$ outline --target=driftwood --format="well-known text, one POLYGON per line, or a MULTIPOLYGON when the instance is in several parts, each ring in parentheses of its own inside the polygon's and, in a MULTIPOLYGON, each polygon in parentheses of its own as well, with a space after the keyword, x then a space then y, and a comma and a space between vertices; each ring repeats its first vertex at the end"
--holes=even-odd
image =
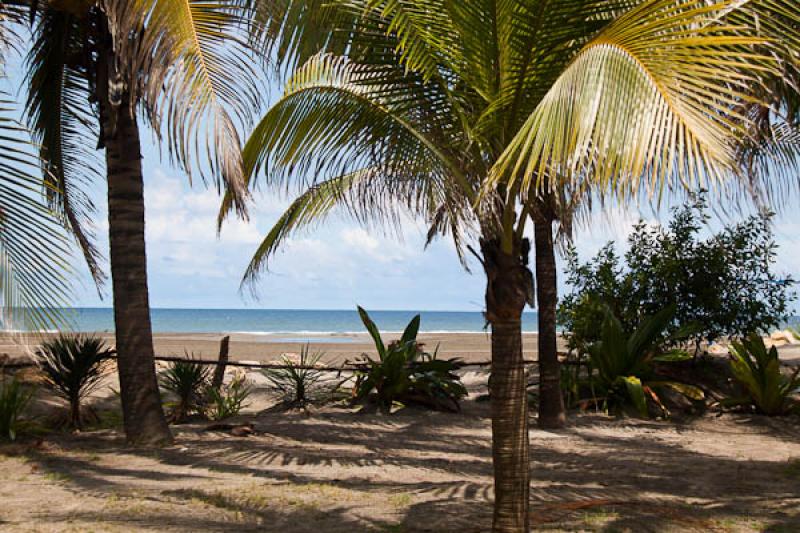
POLYGON ((219 390, 223 384, 225 372, 229 357, 229 350, 230 336, 224 336, 221 341, 218 361, 214 373, 211 384, 212 388, 219 390))

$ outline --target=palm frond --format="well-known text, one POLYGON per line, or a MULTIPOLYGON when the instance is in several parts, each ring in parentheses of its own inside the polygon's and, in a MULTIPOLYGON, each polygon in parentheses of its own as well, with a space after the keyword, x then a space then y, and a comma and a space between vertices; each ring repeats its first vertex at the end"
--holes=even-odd
POLYGON ((42 201, 42 180, 36 177, 40 167, 33 146, 28 139, 28 132, 12 117, 15 110, 13 102, 3 98, 0 102, 0 296, 2 303, 0 314, 0 328, 5 329, 45 330, 63 326, 66 318, 60 309, 68 303, 71 294, 68 278, 70 271, 70 255, 68 241, 57 220, 42 201))
POLYGON ((269 184, 277 186, 287 185, 293 176, 310 177, 311 184, 321 176, 346 174, 364 168, 376 168, 386 175, 406 176, 407 181, 429 175, 434 180, 445 175, 456 175, 466 188, 470 186, 458 163, 432 139, 449 134, 436 121, 437 116, 447 114, 446 103, 436 97, 435 90, 425 85, 421 80, 382 66, 360 65, 329 55, 319 55, 310 59, 288 82, 284 95, 268 112, 253 132, 243 151, 247 174, 264 170, 269 184))
POLYGON ((774 59, 753 49, 766 44, 765 39, 723 21, 731 2, 711 4, 700 0, 659 0, 645 3, 617 19, 582 49, 532 113, 495 166, 487 186, 522 178, 524 191, 531 186, 550 188, 548 177, 589 175, 602 189, 617 188, 624 197, 646 185, 651 192, 669 183, 705 185, 735 174, 735 145, 744 132, 742 124, 747 119, 735 110, 739 104, 752 98, 750 87, 759 81, 759 74, 772 72, 776 65, 774 59))
POLYGON ((316 184, 304 192, 295 200, 278 220, 257 249, 243 277, 242 286, 253 284, 260 274, 267 269, 269 260, 283 243, 293 234, 312 225, 322 223, 325 219, 337 206, 353 200, 353 192, 364 182, 368 183, 373 176, 370 168, 331 178, 316 184))
POLYGON ((144 97, 148 116, 157 131, 165 133, 170 155, 189 172, 196 167, 204 181, 212 180, 218 187, 233 192, 235 205, 240 214, 245 214, 247 193, 241 159, 240 129, 251 125, 253 113, 261 106, 262 91, 261 78, 256 69, 258 62, 247 45, 246 18, 251 12, 246 0, 105 0, 104 7, 111 23, 118 54, 125 58, 136 93, 144 97), (138 39, 130 39, 129 35, 138 35, 138 39))
POLYGON ((26 62, 27 93, 26 112, 28 125, 40 149, 49 205, 73 234, 82 251, 92 276, 100 291, 106 278, 100 264, 102 257, 96 246, 93 221, 98 213, 87 191, 101 176, 102 164, 92 143, 98 136, 96 122, 88 105, 90 97, 86 71, 83 28, 72 14, 45 8, 38 12, 33 32, 34 37, 26 62))

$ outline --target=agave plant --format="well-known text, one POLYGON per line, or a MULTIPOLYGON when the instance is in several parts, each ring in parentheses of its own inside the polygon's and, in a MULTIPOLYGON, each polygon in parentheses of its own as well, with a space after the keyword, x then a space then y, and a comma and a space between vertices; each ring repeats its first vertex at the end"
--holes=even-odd
POLYGON ((46 383, 69 404, 69 425, 75 429, 81 429, 83 425, 82 401, 98 387, 109 368, 104 363, 114 355, 115 351, 107 346, 102 339, 89 335, 69 335, 61 334, 56 337, 45 341, 36 352, 38 364, 45 376, 46 383))
POLYGON ((730 368, 734 378, 745 388, 746 396, 739 398, 732 398, 725 401, 725 405, 753 405, 761 414, 772 415, 780 415, 797 410, 800 406, 797 401, 793 400, 792 395, 800 393, 800 367, 788 376, 782 372, 777 348, 773 346, 768 350, 763 340, 758 334, 753 334, 746 338, 731 343, 730 352, 730 368))
POLYGON ((426 353, 416 339, 420 323, 420 315, 415 316, 406 327, 400 339, 386 346, 380 336, 378 328, 363 308, 358 307, 359 315, 372 338, 378 353, 378 360, 366 357, 364 363, 367 368, 358 374, 354 391, 355 400, 364 400, 373 395, 380 409, 387 413, 395 402, 424 404, 438 409, 458 410, 459 406, 458 401, 468 393, 454 372, 459 364, 456 359, 444 360, 438 359, 435 352, 431 354, 426 353))
POLYGON ((286 356, 282 356, 283 368, 266 369, 262 372, 273 388, 281 394, 285 403, 290 406, 305 407, 311 400, 319 381, 323 376, 323 372, 314 368, 320 361, 324 354, 323 352, 311 352, 310 347, 307 343, 301 348, 299 360, 296 362, 286 356))
POLYGON ((172 361, 167 368, 160 373, 159 382, 162 388, 174 396, 175 400, 167 404, 171 409, 170 420, 175 423, 184 423, 191 414, 204 414, 204 394, 208 385, 211 372, 210 368, 202 364, 191 361, 191 355, 187 353, 187 361, 172 361))
POLYGON ((15 440, 23 428, 25 424, 22 418, 23 414, 33 397, 34 393, 32 389, 27 388, 15 378, 9 381, 4 377, 0 382, 0 440, 15 440))
POLYGON ((211 387, 207 389, 208 398, 207 415, 213 420, 221 420, 235 416, 239 414, 243 408, 247 406, 246 401, 249 396, 252 392, 252 386, 243 373, 234 377, 228 384, 224 384, 218 389, 211 387))
POLYGON ((675 314, 675 308, 671 306, 650 317, 645 317, 633 333, 626 332, 620 321, 608 307, 600 304, 604 317, 601 327, 600 339, 588 346, 591 382, 594 388, 603 397, 606 409, 616 409, 627 403, 632 403, 642 417, 649 417, 648 399, 652 400, 664 413, 668 412, 658 393, 659 389, 670 388, 692 399, 701 400, 704 396, 701 390, 691 385, 659 378, 655 368, 655 363, 668 363, 689 360, 692 356, 683 349, 661 350, 662 345, 671 345, 691 334, 692 326, 684 327, 668 338, 664 333, 675 314))

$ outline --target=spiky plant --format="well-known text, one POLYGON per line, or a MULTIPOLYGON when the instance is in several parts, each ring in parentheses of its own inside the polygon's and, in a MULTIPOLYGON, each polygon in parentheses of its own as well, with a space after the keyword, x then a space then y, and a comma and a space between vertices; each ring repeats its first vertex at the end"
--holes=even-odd
POLYGON ((728 405, 742 405, 754 407, 758 412, 768 415, 782 415, 792 411, 800 412, 800 402, 793 397, 800 392, 800 367, 789 373, 782 372, 778 349, 774 346, 767 348, 763 338, 756 333, 748 337, 731 343, 730 352, 730 369, 735 379, 744 389, 746 393, 744 397, 727 399, 724 403, 728 405))
POLYGON ((238 415, 247 405, 247 399, 253 391, 252 386, 244 373, 232 377, 229 383, 223 385, 218 389, 211 387, 207 389, 208 400, 207 411, 208 416, 213 420, 221 420, 238 415))
POLYGON ((25 422, 23 418, 25 410, 30 403, 34 395, 34 391, 20 382, 16 378, 8 379, 4 374, 0 379, 0 440, 15 440, 20 433, 25 427, 25 422))
POLYGON ((107 374, 108 368, 104 363, 114 355, 115 351, 107 346, 103 340, 95 336, 80 334, 76 335, 60 334, 54 338, 43 341, 40 347, 36 350, 37 362, 49 387, 68 402, 69 410, 69 425, 74 429, 83 429, 84 417, 82 411, 82 401, 96 389, 107 374))
POLYGON ((687 351, 679 348, 665 349, 664 346, 674 345, 686 339, 694 331, 690 325, 669 335, 667 330, 675 315, 675 306, 670 306, 651 316, 643 317, 634 331, 626 331, 619 319, 607 305, 598 304, 603 321, 600 327, 599 339, 588 346, 590 378, 594 390, 600 395, 607 410, 618 410, 626 404, 632 404, 643 418, 649 416, 648 402, 653 402, 666 415, 668 411, 660 398, 659 390, 671 389, 694 400, 702 400, 705 394, 696 387, 659 376, 656 371, 656 364, 678 362, 692 359, 687 351))
POLYGON ((315 368, 325 354, 321 351, 311 352, 309 343, 302 347, 297 361, 287 356, 282 357, 283 367, 264 369, 262 372, 269 382, 272 388, 280 394, 285 404, 294 407, 304 407, 313 400, 319 382, 324 376, 323 372, 315 368))
POLYGON ((205 365, 191 361, 192 356, 187 353, 185 361, 173 361, 169 363, 168 367, 159 374, 159 382, 162 388, 173 396, 174 400, 167 404, 171 409, 170 420, 175 423, 185 422, 191 414, 203 415, 205 410, 205 395, 211 374, 211 369, 205 365))

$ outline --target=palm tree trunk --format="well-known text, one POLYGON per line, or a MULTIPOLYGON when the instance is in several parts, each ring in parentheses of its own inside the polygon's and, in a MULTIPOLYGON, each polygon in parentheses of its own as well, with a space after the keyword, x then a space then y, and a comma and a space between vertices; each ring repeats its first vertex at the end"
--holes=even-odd
POLYGON ((521 318, 524 307, 531 300, 532 280, 527 265, 527 251, 522 254, 518 245, 512 254, 506 254, 496 240, 481 240, 481 247, 487 279, 486 298, 486 316, 492 327, 492 362, 490 384, 495 501, 493 523, 493 533, 516 533, 529 531, 529 456, 527 382, 522 349, 521 318))
POLYGON ((98 53, 97 94, 101 110, 102 140, 106 152, 110 249, 110 263, 112 279, 117 358, 124 425, 128 441, 135 444, 155 445, 172 442, 172 436, 164 415, 155 370, 146 264, 143 185, 139 129, 127 91, 120 87, 114 70, 113 51, 107 31, 98 53))
POLYGON ((562 428, 565 424, 565 411, 560 382, 560 365, 557 354, 556 309, 557 305, 557 277, 553 233, 554 216, 548 206, 540 202, 534 212, 534 243, 538 312, 538 352, 540 383, 539 392, 539 412, 538 425, 542 428, 562 428))

